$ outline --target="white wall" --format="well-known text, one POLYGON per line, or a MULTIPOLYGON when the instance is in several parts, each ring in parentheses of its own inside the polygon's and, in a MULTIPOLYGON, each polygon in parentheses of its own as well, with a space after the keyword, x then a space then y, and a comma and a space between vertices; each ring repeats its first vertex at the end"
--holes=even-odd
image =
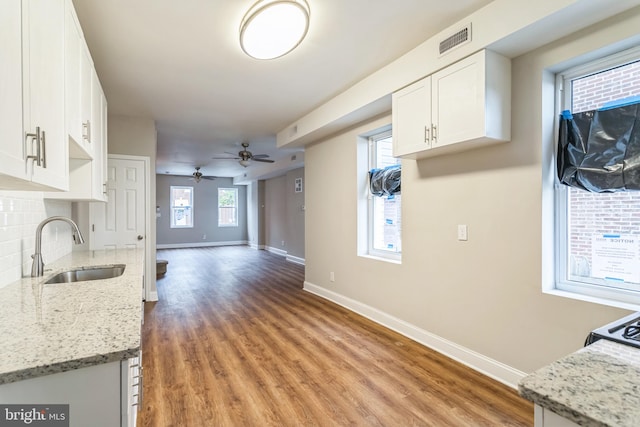
MULTIPOLYGON (((358 135, 390 123, 390 116, 374 120, 307 147, 305 155, 306 201, 306 287, 393 321, 407 330, 414 330, 460 352, 462 360, 486 362, 498 372, 530 372, 581 347, 588 332, 628 313, 620 309, 543 294, 543 237, 552 231, 543 228, 543 220, 549 217, 549 206, 543 204, 543 181, 549 177, 549 147, 553 147, 553 82, 547 69, 561 63, 566 66, 574 57, 609 44, 635 36, 640 25, 640 9, 636 9, 515 59, 512 64, 512 139, 510 143, 457 154, 415 161, 403 161, 403 244, 402 265, 396 265, 356 256, 356 207, 357 202, 356 143, 358 135), (457 224, 468 224, 469 241, 456 241, 457 224), (335 272, 335 282, 329 282, 329 272, 335 272)), ((500 378, 512 384, 514 378, 500 378)))
MULTIPOLYGON (((35 231, 39 223, 46 218, 52 216, 62 216, 71 217, 71 202, 43 200, 43 194, 39 192, 26 192, 0 191, 0 287, 18 280, 23 276, 30 276, 32 261, 31 256, 35 250, 35 231)), ((69 225, 63 222, 52 222, 43 228, 42 243, 42 252, 46 270, 47 264, 71 252, 73 244, 71 229, 69 225)), ((76 247, 87 247, 86 243, 76 247)))

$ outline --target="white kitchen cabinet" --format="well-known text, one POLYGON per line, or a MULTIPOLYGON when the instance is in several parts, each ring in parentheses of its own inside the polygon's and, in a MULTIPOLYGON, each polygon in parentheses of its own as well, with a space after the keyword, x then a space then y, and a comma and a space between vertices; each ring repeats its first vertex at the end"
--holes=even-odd
POLYGON ((65 58, 66 62, 65 77, 65 93, 66 97, 65 104, 67 133, 69 137, 70 151, 70 158, 76 158, 91 159, 93 151, 91 133, 91 110, 92 106, 91 99, 93 64, 82 31, 71 0, 65 0, 65 58))
POLYGON ((392 120, 393 124, 393 152, 395 158, 424 151, 431 147, 431 140, 430 136, 431 128, 431 77, 427 77, 393 94, 392 120))
POLYGON ((2 46, 2 60, 0 64, 0 134, 0 188, 19 190, 67 189, 68 183, 68 147, 65 135, 64 76, 64 0, 0 0, 0 42, 2 46))
POLYGON ((142 367, 141 360, 141 352, 139 357, 132 358, 122 363, 123 368, 121 372, 123 388, 122 392, 121 415, 121 426, 128 426, 135 427, 137 420, 137 413, 142 404, 142 367))
POLYGON ((483 50, 443 69, 393 94, 393 126, 394 156, 416 159, 476 148, 484 145, 508 141, 510 137, 510 101, 511 75, 509 59, 487 50, 483 50))
POLYGON ((551 411, 538 405, 534 405, 534 427, 578 427, 578 424, 551 411))
POLYGON ((69 190, 65 192, 45 192, 44 197, 48 199, 54 199, 78 201, 98 201, 103 202, 107 200, 106 191, 107 133, 107 103, 96 72, 92 69, 91 111, 92 135, 93 154, 91 159, 69 158, 69 190))
POLYGON ((138 405, 141 401, 137 391, 142 389, 142 377, 139 371, 139 357, 131 359, 95 365, 73 370, 0 385, 0 401, 4 404, 69 404, 69 426, 74 427, 112 427, 116 426, 127 427, 135 427, 138 405))
POLYGON ((96 71, 74 11, 72 2, 67 0, 67 45, 75 59, 69 60, 72 69, 67 75, 68 83, 66 95, 67 129, 70 149, 69 170, 69 190, 65 192, 46 192, 44 198, 79 201, 106 201, 107 123, 107 102, 96 71))

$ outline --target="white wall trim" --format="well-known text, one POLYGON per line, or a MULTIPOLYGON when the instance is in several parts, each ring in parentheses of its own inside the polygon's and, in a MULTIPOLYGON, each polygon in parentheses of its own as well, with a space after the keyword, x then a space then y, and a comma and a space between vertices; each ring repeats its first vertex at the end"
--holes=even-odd
POLYGON ((404 321, 372 307, 332 291, 305 281, 303 289, 309 292, 333 302, 420 343, 504 384, 516 390, 518 382, 528 374, 523 372, 464 347, 417 327, 404 321))
POLYGON ((151 302, 154 301, 158 301, 158 292, 156 291, 149 291, 148 293, 147 291, 148 297, 148 298, 150 298, 145 300, 151 302))
POLYGON ((249 243, 246 241, 222 241, 218 242, 209 242, 187 243, 165 244, 157 244, 156 247, 158 249, 164 249, 187 248, 201 247, 224 246, 246 245, 249 243))
POLYGON ((266 250, 275 254, 283 256, 287 256, 287 252, 284 250, 268 246, 265 246, 265 250, 266 250))
POLYGON ((250 248, 257 250, 264 250, 265 248, 265 246, 263 245, 258 245, 254 243, 251 243, 249 244, 250 248))
POLYGON ((295 264, 305 265, 305 260, 306 259, 287 254, 286 256, 286 260, 290 262, 297 263, 295 264))

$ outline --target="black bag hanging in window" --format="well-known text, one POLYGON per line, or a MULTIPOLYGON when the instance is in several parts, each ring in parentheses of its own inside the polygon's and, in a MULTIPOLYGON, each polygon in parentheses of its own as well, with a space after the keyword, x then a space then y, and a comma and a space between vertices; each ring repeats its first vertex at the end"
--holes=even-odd
POLYGON ((384 197, 389 197, 401 193, 401 165, 394 165, 381 169, 373 169, 369 171, 369 183, 371 194, 375 196, 384 197))
POLYGON ((636 103, 613 108, 589 111, 573 114, 565 110, 561 115, 557 159, 557 171, 559 180, 562 184, 592 192, 613 192, 633 190, 640 190, 640 103, 636 103))

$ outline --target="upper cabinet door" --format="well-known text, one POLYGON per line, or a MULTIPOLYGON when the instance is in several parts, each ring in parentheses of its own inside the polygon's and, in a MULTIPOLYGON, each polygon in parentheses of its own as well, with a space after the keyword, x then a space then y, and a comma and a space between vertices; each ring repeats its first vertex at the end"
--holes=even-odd
POLYGON ((32 145, 33 152, 38 158, 34 162, 32 181, 54 188, 63 189, 68 188, 68 146, 65 127, 65 80, 64 71, 65 67, 64 50, 65 35, 64 26, 64 0, 23 0, 23 101, 24 132, 35 133, 40 129, 40 141, 28 141, 27 145, 32 145))
POLYGON ((432 118, 434 129, 432 149, 459 143, 467 143, 467 148, 487 143, 508 141, 510 137, 510 91, 511 87, 510 60, 491 51, 483 50, 452 65, 432 75, 433 104, 432 118))
POLYGON ((25 157, 25 139, 23 134, 22 117, 22 43, 21 2, 16 0, 0 0, 0 140, 0 188, 8 188, 15 177, 19 180, 30 180, 30 170, 27 170, 27 163, 25 157))
POLYGON ((393 155, 397 157, 425 150, 430 148, 431 116, 431 78, 427 77, 397 92, 392 95, 393 147, 393 155))

